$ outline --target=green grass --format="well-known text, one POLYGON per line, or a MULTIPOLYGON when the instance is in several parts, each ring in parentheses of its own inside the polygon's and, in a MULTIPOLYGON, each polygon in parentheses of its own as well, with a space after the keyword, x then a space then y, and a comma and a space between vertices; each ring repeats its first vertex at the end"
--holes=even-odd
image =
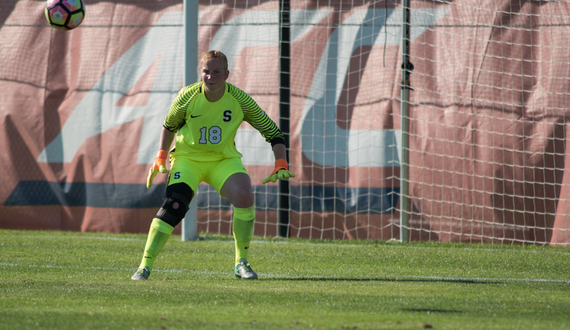
POLYGON ((234 244, 226 237, 211 237, 197 242, 181 242, 179 236, 172 237, 155 263, 155 269, 148 281, 130 281, 142 255, 146 235, 0 230, 0 329, 339 329, 570 329, 570 248, 533 246, 512 246, 468 244, 414 243, 405 244, 370 241, 335 241, 259 239, 251 246, 250 262, 261 277, 258 281, 236 280, 233 275, 234 244))

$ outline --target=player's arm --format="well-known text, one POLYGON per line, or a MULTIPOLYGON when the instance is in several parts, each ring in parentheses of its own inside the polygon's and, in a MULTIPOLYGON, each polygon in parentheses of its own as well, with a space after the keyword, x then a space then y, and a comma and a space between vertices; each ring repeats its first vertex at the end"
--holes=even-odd
POLYGON ((164 127, 163 127, 161 131, 161 133, 159 145, 159 149, 167 151, 170 150, 173 141, 176 135, 176 132, 173 132, 164 127))
POLYGON ((166 161, 168 157, 168 152, 176 135, 176 132, 173 132, 164 127, 163 126, 161 133, 159 145, 159 150, 154 162, 149 170, 149 172, 146 185, 149 190, 152 185, 152 181, 159 171, 162 173, 167 173, 166 165, 166 161))
POLYGON ((285 180, 290 178, 295 177, 295 174, 289 171, 287 162, 286 157, 286 148, 285 144, 281 143, 273 144, 273 151, 275 159, 275 167, 271 174, 261 182, 264 184, 268 182, 275 182, 278 180, 285 180))
POLYGON ((258 120, 253 120, 249 123, 255 128, 265 137, 266 141, 271 143, 275 159, 275 166, 271 174, 262 181, 263 184, 270 182, 275 182, 278 180, 286 180, 295 176, 295 174, 289 171, 288 166, 286 148, 284 136, 273 120, 263 111, 259 108, 257 117, 251 116, 258 120))
POLYGON ((275 168, 269 176, 262 181, 263 184, 291 178, 296 176, 288 170, 288 165, 286 157, 286 149, 284 136, 276 124, 257 104, 249 95, 232 85, 229 91, 239 102, 244 114, 244 120, 250 124, 261 133, 267 142, 271 143, 275 159, 275 168))
POLYGON ((272 147, 278 144, 285 144, 284 136, 276 124, 257 104, 251 97, 244 92, 234 87, 233 86, 235 95, 241 105, 244 115, 244 120, 254 127, 265 138, 266 142, 271 143, 272 147))
POLYGON ((288 166, 285 141, 282 132, 270 117, 256 105, 257 107, 249 111, 248 116, 244 116, 253 127, 257 129, 268 142, 271 143, 275 159, 275 167, 271 174, 262 181, 263 184, 270 182, 275 182, 278 180, 286 180, 295 176, 295 174, 289 171, 288 166))
POLYGON ((165 119, 161 133, 159 144, 159 150, 154 162, 149 170, 149 172, 146 185, 149 190, 152 185, 152 181, 159 171, 162 173, 167 173, 166 162, 170 148, 178 130, 185 124, 186 113, 193 98, 200 91, 200 84, 194 84, 184 88, 179 92, 177 97, 173 102, 165 119))
MULTIPOLYGON (((295 174, 289 171, 288 167, 286 146, 284 138, 281 132, 274 123, 271 119, 268 120, 273 123, 274 127, 277 131, 277 134, 274 134, 272 139, 270 141, 275 159, 275 165, 274 169, 269 176, 265 178, 262 182, 264 184, 270 182, 275 182, 278 180, 286 180, 295 177, 295 174)), ((269 118, 264 112, 262 113, 269 118)))
POLYGON ((286 148, 285 144, 281 143, 277 143, 279 144, 275 144, 272 149, 276 160, 279 159, 286 159, 286 148))

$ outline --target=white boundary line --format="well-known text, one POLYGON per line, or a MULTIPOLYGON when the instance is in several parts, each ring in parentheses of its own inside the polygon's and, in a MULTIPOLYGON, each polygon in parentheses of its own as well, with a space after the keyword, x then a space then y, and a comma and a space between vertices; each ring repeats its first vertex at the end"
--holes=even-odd
MULTIPOLYGON (((329 278, 321 276, 309 276, 293 277, 288 275, 278 274, 258 274, 263 277, 278 278, 289 278, 293 280, 297 279, 316 280, 331 280, 329 281, 355 280, 428 280, 458 282, 466 281, 495 282, 517 282, 540 283, 563 283, 570 284, 570 280, 545 279, 511 278, 498 278, 476 277, 456 277, 434 276, 404 276, 400 275, 388 276, 380 276, 376 277, 370 276, 353 276, 341 279, 329 278)), ((136 270, 136 268, 118 267, 84 267, 80 266, 46 265, 20 264, 10 263, 0 263, 0 267, 17 267, 40 268, 65 269, 90 270, 132 271, 136 270)), ((207 275, 227 275, 232 273, 219 272, 201 271, 170 269, 155 269, 154 272, 173 273, 185 273, 207 275)))

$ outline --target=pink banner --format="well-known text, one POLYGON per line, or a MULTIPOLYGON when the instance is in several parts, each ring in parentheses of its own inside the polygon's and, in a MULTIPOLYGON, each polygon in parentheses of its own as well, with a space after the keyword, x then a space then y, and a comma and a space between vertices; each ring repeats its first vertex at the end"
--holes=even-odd
MULTIPOLYGON (((467 1, 442 2, 412 1, 411 74, 410 125, 410 235, 413 240, 427 240, 568 245, 570 241, 568 202, 566 105, 568 100, 570 68, 567 51, 570 4, 562 2, 520 2, 484 0, 474 5, 467 1)), ((43 3, 8 0, 0 3, 0 116, 2 123, 0 141, 3 184, 0 188, 0 228, 120 232, 145 232, 162 201, 167 178, 159 176, 152 190, 145 189, 146 174, 156 152, 160 127, 168 108, 182 84, 183 56, 182 2, 178 1, 151 1, 87 2, 85 22, 73 32, 62 32, 49 27, 43 15, 43 3)), ((290 168, 297 176, 291 183, 291 236, 322 238, 397 239, 399 235, 401 64, 401 5, 390 2, 342 2, 292 1, 290 168)), ((230 82, 248 92, 275 121, 279 121, 279 57, 278 2, 200 2, 199 52, 218 48, 230 56, 230 82)), ((255 132, 245 124, 237 143, 255 185, 257 219, 255 235, 277 235, 277 186, 260 184, 272 167, 255 132)), ((230 207, 210 189, 202 185, 198 194, 199 230, 229 234, 230 207)))

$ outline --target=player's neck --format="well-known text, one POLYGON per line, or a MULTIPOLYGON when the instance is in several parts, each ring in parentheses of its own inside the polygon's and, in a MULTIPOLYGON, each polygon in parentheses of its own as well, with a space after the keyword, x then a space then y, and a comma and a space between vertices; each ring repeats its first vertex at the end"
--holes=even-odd
POLYGON ((224 84, 223 88, 219 88, 216 90, 209 90, 205 89, 204 92, 206 99, 210 102, 215 102, 221 99, 223 96, 225 92, 225 86, 224 84))

